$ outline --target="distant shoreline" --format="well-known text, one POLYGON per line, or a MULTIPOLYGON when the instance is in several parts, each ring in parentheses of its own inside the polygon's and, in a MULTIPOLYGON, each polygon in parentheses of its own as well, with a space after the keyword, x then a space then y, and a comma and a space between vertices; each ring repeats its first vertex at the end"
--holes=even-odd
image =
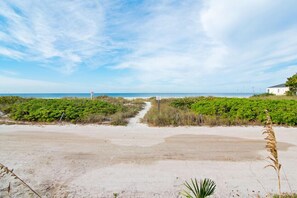
MULTIPOLYGON (((128 99, 133 99, 140 98, 147 99, 147 98, 159 96, 163 98, 173 98, 194 97, 204 96, 225 97, 237 97, 244 98, 249 97, 258 93, 94 93, 94 97, 102 96, 117 97, 122 97, 128 99)), ((68 97, 83 98, 88 98, 90 97, 90 93, 0 93, 0 96, 16 96, 28 98, 40 98, 55 99, 68 97)))

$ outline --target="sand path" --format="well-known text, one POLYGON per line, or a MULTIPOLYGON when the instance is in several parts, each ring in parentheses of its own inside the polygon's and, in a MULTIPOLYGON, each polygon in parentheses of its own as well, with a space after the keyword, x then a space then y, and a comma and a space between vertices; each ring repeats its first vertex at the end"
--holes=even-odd
MULTIPOLYGON (((42 195, 46 197, 113 197, 113 193, 119 193, 120 197, 178 197, 178 193, 183 189, 182 183, 186 180, 195 177, 199 179, 205 177, 212 178, 218 186, 214 197, 230 197, 239 195, 241 197, 256 197, 256 193, 263 196, 268 192, 277 192, 277 184, 275 173, 272 169, 263 169, 266 164, 265 158, 267 153, 264 149, 265 144, 262 133, 262 127, 178 127, 174 128, 128 127, 97 126, 91 125, 41 126, 0 125, 0 162, 9 167, 42 195)), ((297 156, 297 129, 277 127, 275 129, 279 141, 280 159, 293 192, 297 190, 297 176, 296 172, 297 156)), ((0 197, 6 197, 9 178, 0 178, 0 197)), ((283 173, 282 174, 283 191, 291 192, 283 173)), ((20 191, 17 183, 12 185, 12 192, 20 191)), ((28 197, 26 193, 22 197, 28 197)), ((24 193, 28 192, 24 188, 24 193)))
POLYGON ((146 124, 142 123, 141 124, 141 120, 149 110, 151 107, 151 102, 145 102, 145 105, 143 109, 134 117, 130 119, 128 124, 127 127, 143 127, 147 126, 146 124))

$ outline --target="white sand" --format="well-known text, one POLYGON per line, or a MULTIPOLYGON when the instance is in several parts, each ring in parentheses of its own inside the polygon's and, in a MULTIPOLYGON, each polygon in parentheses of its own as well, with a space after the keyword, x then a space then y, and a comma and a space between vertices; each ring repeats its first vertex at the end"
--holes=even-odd
MULTIPOLYGON (((179 127, 175 128, 127 127, 100 126, 90 125, 83 126, 75 125, 57 126, 53 125, 45 126, 0 125, 0 162, 11 168, 41 194, 50 197, 106 197, 112 197, 114 193, 119 193, 120 197, 177 197, 179 192, 183 189, 182 183, 192 177, 201 178, 212 178, 218 186, 214 197, 231 197, 237 194, 241 197, 255 197, 255 193, 263 196, 268 192, 277 192, 277 182, 275 173, 273 169, 263 168, 267 163, 264 159, 268 153, 264 150, 265 144, 262 133, 262 127, 179 127)), ((281 150, 279 156, 288 180, 293 191, 297 193, 297 128, 274 127, 281 150)), ((282 171, 282 183, 283 191, 290 192, 285 176, 282 171)), ((0 188, 4 188, 6 184, 2 180, 0 188)))
POLYGON ((144 107, 135 117, 130 119, 128 125, 128 127, 143 127, 148 126, 146 125, 142 123, 141 124, 141 120, 149 110, 150 109, 152 105, 151 106, 151 102, 145 102, 145 106, 144 107))

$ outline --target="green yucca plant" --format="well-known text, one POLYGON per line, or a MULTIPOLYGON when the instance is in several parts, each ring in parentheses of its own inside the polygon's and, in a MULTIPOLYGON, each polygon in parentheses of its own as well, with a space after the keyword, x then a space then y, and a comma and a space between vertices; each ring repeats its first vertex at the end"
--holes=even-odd
POLYGON ((279 195, 281 198, 281 186, 280 175, 281 165, 279 162, 278 157, 278 153, 276 137, 274 131, 272 127, 272 122, 269 114, 267 110, 266 111, 266 123, 265 128, 263 134, 266 134, 265 141, 266 139, 266 148, 269 153, 269 156, 267 157, 272 163, 264 167, 266 168, 271 167, 276 171, 278 180, 278 185, 279 195))
POLYGON ((205 178, 207 179, 200 180, 199 184, 196 178, 193 180, 192 178, 190 183, 187 182, 187 180, 184 184, 184 186, 187 188, 181 193, 184 197, 189 198, 204 198, 209 196, 213 194, 215 190, 216 186, 215 182, 210 179, 205 178))
MULTIPOLYGON (((15 179, 18 180, 24 185, 32 191, 32 193, 36 195, 37 197, 41 198, 41 196, 35 191, 24 181, 13 172, 14 171, 7 168, 7 167, 0 163, 0 177, 4 176, 5 175, 9 175, 15 179)), ((9 195, 10 194, 11 188, 10 182, 7 189, 9 195)))

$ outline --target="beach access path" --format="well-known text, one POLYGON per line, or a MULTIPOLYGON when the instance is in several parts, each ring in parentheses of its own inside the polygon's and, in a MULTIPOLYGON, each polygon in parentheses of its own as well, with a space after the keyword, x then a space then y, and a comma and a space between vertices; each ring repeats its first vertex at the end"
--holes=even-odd
POLYGON ((142 123, 141 124, 141 120, 144 118, 145 115, 150 109, 152 105, 151 106, 151 102, 145 102, 144 108, 134 117, 130 119, 128 125, 126 126, 131 127, 143 127, 147 126, 146 124, 142 123))

